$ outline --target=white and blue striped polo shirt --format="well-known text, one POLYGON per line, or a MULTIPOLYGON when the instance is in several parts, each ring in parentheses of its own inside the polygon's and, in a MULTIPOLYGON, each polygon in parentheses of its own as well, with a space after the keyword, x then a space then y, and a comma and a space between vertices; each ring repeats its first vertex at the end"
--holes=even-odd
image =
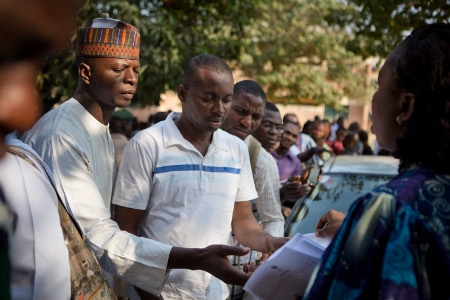
MULTIPOLYGON (((252 200, 257 197, 250 166, 248 150, 244 142, 220 129, 214 132, 212 141, 205 156, 181 135, 173 120, 177 113, 171 113, 166 120, 140 132, 129 142, 124 151, 114 194, 113 203, 122 206, 146 211, 139 227, 139 234, 174 246, 191 247, 203 247, 213 244, 226 244, 231 230, 232 215, 235 202, 252 200)), ((169 280, 173 285, 183 277, 184 285, 189 283, 186 272, 191 273, 195 271, 180 270, 172 270, 169 280)), ((205 287, 212 288, 209 274, 196 270, 202 274, 205 287)), ((199 285, 198 279, 196 275, 192 279, 192 285, 199 285)))

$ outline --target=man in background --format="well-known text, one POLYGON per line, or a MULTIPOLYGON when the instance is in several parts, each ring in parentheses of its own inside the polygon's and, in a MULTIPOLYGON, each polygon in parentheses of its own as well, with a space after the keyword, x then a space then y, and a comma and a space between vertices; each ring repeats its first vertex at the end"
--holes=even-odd
MULTIPOLYGON (((291 146, 290 151, 299 158, 303 165, 303 167, 310 167, 314 165, 320 166, 324 163, 321 157, 322 153, 327 150, 321 146, 317 146, 315 142, 310 135, 306 134, 305 132, 301 132, 298 137, 297 143, 291 146)), ((291 122, 296 123, 300 127, 299 121, 296 115, 291 113, 287 113, 283 118, 283 123, 287 122, 291 122)), ((312 124, 314 122, 308 121, 312 124)), ((304 130, 306 126, 306 122, 304 128, 304 130)))
MULTIPOLYGON (((261 144, 266 151, 270 154, 276 149, 275 145, 279 143, 281 138, 281 135, 284 129, 282 122, 280 113, 277 107, 272 102, 267 102, 264 114, 260 127, 252 134, 261 144)), ((310 169, 305 169, 301 176, 293 176, 281 183, 280 184, 280 200, 282 204, 288 201, 295 202, 307 194, 311 189, 304 181, 310 169)), ((291 211, 282 206, 284 216, 286 217, 291 211)))

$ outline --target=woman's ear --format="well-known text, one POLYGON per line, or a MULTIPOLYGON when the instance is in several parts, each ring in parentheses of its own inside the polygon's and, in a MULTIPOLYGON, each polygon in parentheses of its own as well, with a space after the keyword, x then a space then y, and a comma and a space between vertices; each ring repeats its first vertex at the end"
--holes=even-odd
POLYGON ((90 84, 91 69, 90 66, 85 63, 80 63, 78 67, 78 70, 80 78, 82 79, 85 84, 90 84))
POLYGON ((399 103, 400 109, 400 111, 396 119, 400 126, 401 123, 402 124, 410 119, 413 113, 415 106, 415 98, 416 96, 412 93, 404 93, 401 98, 399 103))

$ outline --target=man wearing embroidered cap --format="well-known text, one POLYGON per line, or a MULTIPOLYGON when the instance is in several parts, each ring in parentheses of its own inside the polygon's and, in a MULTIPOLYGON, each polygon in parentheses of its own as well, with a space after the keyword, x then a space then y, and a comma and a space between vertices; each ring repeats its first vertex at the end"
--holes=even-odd
POLYGON ((244 284, 250 275, 235 270, 227 260, 227 255, 244 255, 249 249, 219 245, 198 249, 189 249, 171 246, 145 238, 138 237, 120 229, 111 218, 110 207, 115 174, 113 145, 109 131, 109 120, 116 107, 125 107, 129 105, 136 91, 140 67, 139 60, 139 49, 140 35, 135 27, 122 21, 103 16, 90 22, 87 26, 78 30, 76 46, 78 77, 78 86, 72 98, 43 116, 30 131, 25 134, 22 139, 37 151, 49 166, 54 175, 57 188, 68 210, 76 219, 91 245, 103 269, 153 294, 160 294, 168 274, 168 269, 179 268, 201 269, 209 272, 228 283, 244 284))

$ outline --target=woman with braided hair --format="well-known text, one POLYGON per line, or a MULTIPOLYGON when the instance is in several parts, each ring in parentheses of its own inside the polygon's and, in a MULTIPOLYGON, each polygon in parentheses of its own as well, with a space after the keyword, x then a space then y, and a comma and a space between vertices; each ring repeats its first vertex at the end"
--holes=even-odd
POLYGON ((315 274, 311 279, 303 299, 430 299, 434 298, 449 299, 450 265, 450 105, 450 24, 431 24, 416 29, 389 54, 379 74, 378 82, 379 88, 373 97, 372 106, 373 131, 381 147, 390 151, 400 160, 399 175, 386 184, 378 187, 353 203, 346 217, 341 213, 330 211, 321 218, 316 228, 318 236, 335 236, 323 256, 315 274))

